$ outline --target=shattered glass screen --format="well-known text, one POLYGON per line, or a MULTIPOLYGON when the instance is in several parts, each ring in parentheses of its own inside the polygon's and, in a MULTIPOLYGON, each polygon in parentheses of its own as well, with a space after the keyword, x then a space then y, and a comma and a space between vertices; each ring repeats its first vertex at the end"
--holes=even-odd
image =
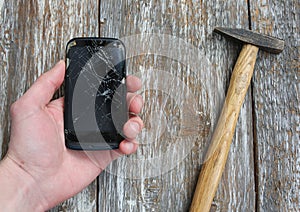
POLYGON ((125 49, 123 44, 117 39, 105 38, 76 38, 68 42, 67 49, 67 67, 65 79, 65 103, 64 122, 66 143, 67 147, 74 149, 85 149, 89 150, 110 149, 118 148, 119 144, 124 138, 122 134, 122 128, 128 118, 126 100, 126 92, 125 79, 126 75, 125 58, 125 49))

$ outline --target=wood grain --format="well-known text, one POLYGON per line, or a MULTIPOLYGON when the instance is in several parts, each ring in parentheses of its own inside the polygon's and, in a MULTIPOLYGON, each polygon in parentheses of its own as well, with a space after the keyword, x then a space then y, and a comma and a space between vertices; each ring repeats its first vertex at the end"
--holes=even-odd
MULTIPOLYGON (((0 142, 2 144, 3 153, 5 153, 9 139, 9 108, 10 104, 20 97, 30 86, 36 78, 51 67, 60 59, 64 59, 66 42, 74 36, 98 36, 98 3, 95 1, 70 1, 66 2, 62 1, 41 1, 35 0, 25 1, 11 0, 1 1, 0 36, 0 52, 1 58, 0 67, 1 79, 0 77, 1 98, 0 105, 1 109, 0 114, 0 123, 1 127, 0 142)), ((57 207, 54 211, 82 211, 86 209, 92 211, 96 211, 97 184, 95 182, 80 194, 57 207)))
MULTIPOLYGON (((131 73, 137 73, 150 69, 162 69, 186 82, 196 97, 197 106, 205 115, 199 122, 207 121, 208 125, 200 130, 194 130, 192 135, 197 137, 189 141, 197 143, 192 150, 183 149, 183 151, 189 151, 187 157, 173 169, 159 176, 147 178, 142 176, 138 179, 124 178, 105 172, 99 176, 99 211, 187 211, 190 206, 192 197, 203 158, 204 149, 203 144, 209 138, 218 118, 229 81, 230 73, 238 53, 240 46, 226 41, 212 34, 213 26, 217 26, 248 27, 247 6, 246 1, 222 1, 218 2, 190 1, 177 2, 173 1, 138 1, 124 0, 116 2, 101 1, 100 10, 100 19, 105 20, 101 27, 101 36, 121 37, 143 33, 162 33, 177 36, 199 48, 212 64, 212 70, 195 72, 189 70, 179 63, 169 58, 162 58, 156 55, 142 55, 129 60, 128 68, 131 73), (207 92, 205 99, 203 93, 207 92)), ((243 106, 225 171, 213 203, 212 211, 253 211, 255 207, 252 123, 251 96, 247 96, 243 106)), ((141 145, 135 157, 143 156, 150 159, 156 151, 146 151, 144 146, 149 145, 159 151, 163 150, 164 145, 175 143, 171 138, 164 138, 153 143, 150 136, 145 136, 140 139, 141 145)), ((147 127, 147 121, 152 111, 162 107, 155 107, 156 102, 160 102, 161 94, 157 92, 143 92, 145 103, 143 115, 147 127)), ((115 169, 126 169, 122 159, 114 163, 115 169)), ((169 102, 168 117, 176 116, 169 111, 176 111, 176 105, 169 102)), ((163 125, 162 118, 158 118, 154 124, 156 131, 163 125)), ((142 75, 142 80, 149 85, 149 76, 142 75)), ((184 96, 184 92, 178 88, 177 92, 184 96)), ((163 161, 167 165, 170 158, 163 161)), ((164 79, 155 79, 157 83, 164 79)), ((162 163, 156 165, 164 167, 162 163)), ((187 55, 181 55, 182 59, 187 55)), ((138 167, 139 170, 146 167, 138 167)))
POLYGON ((300 70, 300 30, 299 26, 300 20, 300 1, 267 1, 251 1, 251 14, 253 26, 253 30, 284 39, 286 47, 282 53, 278 55, 274 55, 264 52, 260 52, 254 77, 253 84, 255 119, 255 134, 257 175, 257 210, 262 211, 299 211, 300 207, 300 156, 299 152, 300 146, 300 112, 299 108, 300 102, 300 70))
POLYGON ((12 24, 12 20, 7 17, 12 17, 13 11, 9 7, 11 6, 11 2, 8 6, 8 2, 1 2, 0 7, 0 27, 1 25, 0 32, 0 90, 1 88, 0 99, 0 146, 1 144, 0 153, 0 159, 2 155, 2 152, 6 152, 8 140, 9 140, 9 132, 10 124, 8 114, 8 110, 10 102, 11 102, 8 88, 10 79, 9 78, 10 75, 9 72, 11 64, 9 62, 9 58, 10 52, 12 52, 15 46, 12 42, 12 34, 11 30, 12 24))
MULTIPOLYGON (((300 180, 299 149, 300 145, 299 78, 299 57, 300 45, 299 40, 300 6, 298 1, 243 1, 207 1, 143 0, 101 1, 99 18, 99 1, 85 0, 60 1, 16 0, 0 0, 0 145, 0 154, 6 153, 10 130, 9 106, 24 93, 37 77, 52 66, 60 59, 64 58, 66 41, 75 36, 97 36, 101 19, 101 36, 121 37, 141 33, 162 33, 176 36, 196 46, 212 65, 207 71, 193 71, 180 62, 168 58, 155 55, 141 55, 129 60, 128 67, 129 73, 137 74, 152 69, 164 70, 184 82, 195 96, 195 107, 201 113, 190 120, 199 120, 196 129, 189 129, 187 140, 196 145, 190 150, 183 148, 181 152, 188 154, 176 167, 161 175, 148 178, 140 174, 140 179, 124 178, 105 172, 99 176, 99 185, 95 182, 78 195, 56 207, 52 211, 126 211, 187 211, 190 206, 204 154, 204 147, 216 125, 229 83, 232 68, 240 50, 240 46, 212 33, 213 27, 218 26, 241 28, 248 28, 248 7, 247 2, 251 2, 250 9, 253 30, 282 38, 286 41, 286 47, 283 53, 277 56, 262 52, 259 53, 252 86, 249 90, 242 108, 224 172, 210 211, 296 211, 300 209, 299 184, 300 180)), ((176 133, 179 119, 184 113, 176 103, 161 92, 155 91, 144 91, 145 107, 143 113, 147 130, 151 128, 150 111, 159 111, 162 107, 167 117, 174 117, 174 127, 169 134, 176 133)), ((157 153, 169 148, 176 143, 172 137, 164 135, 157 142, 153 142, 152 137, 145 134, 140 137, 142 144, 138 153, 127 158, 142 157, 150 158, 157 153)), ((114 170, 131 169, 143 174, 147 173, 147 167, 122 167, 124 160, 122 159, 113 163, 114 170)), ((163 125, 161 116, 153 116, 159 126, 163 125)), ((148 75, 142 75, 143 82, 149 86, 148 75)), ((183 88, 178 88, 179 98, 184 96, 183 88)), ((167 82, 167 80, 157 79, 150 83, 167 82)), ((179 54, 181 59, 189 57, 179 54)), ((181 153, 175 150, 174 155, 181 153)), ((171 159, 163 161, 168 163, 171 159)))

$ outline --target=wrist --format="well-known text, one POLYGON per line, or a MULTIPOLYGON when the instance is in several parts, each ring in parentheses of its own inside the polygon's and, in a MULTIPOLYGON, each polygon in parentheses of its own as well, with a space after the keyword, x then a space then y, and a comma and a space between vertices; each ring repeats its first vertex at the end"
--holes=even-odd
POLYGON ((41 195, 38 187, 33 177, 14 161, 10 157, 5 157, 0 163, 0 204, 3 209, 8 209, 4 211, 44 211, 45 207, 45 201, 41 200, 42 195, 41 195))

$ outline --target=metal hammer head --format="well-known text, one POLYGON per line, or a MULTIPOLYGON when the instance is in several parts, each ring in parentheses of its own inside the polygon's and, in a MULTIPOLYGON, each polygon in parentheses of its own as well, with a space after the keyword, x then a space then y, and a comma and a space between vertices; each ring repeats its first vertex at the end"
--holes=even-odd
POLYGON ((214 30, 214 32, 239 41, 245 43, 254 45, 258 47, 263 50, 273 53, 280 53, 284 48, 284 41, 280 39, 273 37, 257 33, 249 30, 241 29, 234 29, 230 28, 216 27, 214 30))

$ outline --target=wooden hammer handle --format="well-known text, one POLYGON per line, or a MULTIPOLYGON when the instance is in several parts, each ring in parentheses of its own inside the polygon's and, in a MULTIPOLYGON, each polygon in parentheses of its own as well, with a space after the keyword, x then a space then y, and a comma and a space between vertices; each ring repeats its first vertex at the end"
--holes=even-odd
POLYGON ((242 49, 233 71, 224 105, 215 130, 207 153, 206 158, 201 170, 190 210, 192 212, 204 212, 209 211, 216 191, 223 172, 234 133, 239 114, 252 77, 255 63, 258 51, 258 47, 249 44, 245 44, 242 49))

